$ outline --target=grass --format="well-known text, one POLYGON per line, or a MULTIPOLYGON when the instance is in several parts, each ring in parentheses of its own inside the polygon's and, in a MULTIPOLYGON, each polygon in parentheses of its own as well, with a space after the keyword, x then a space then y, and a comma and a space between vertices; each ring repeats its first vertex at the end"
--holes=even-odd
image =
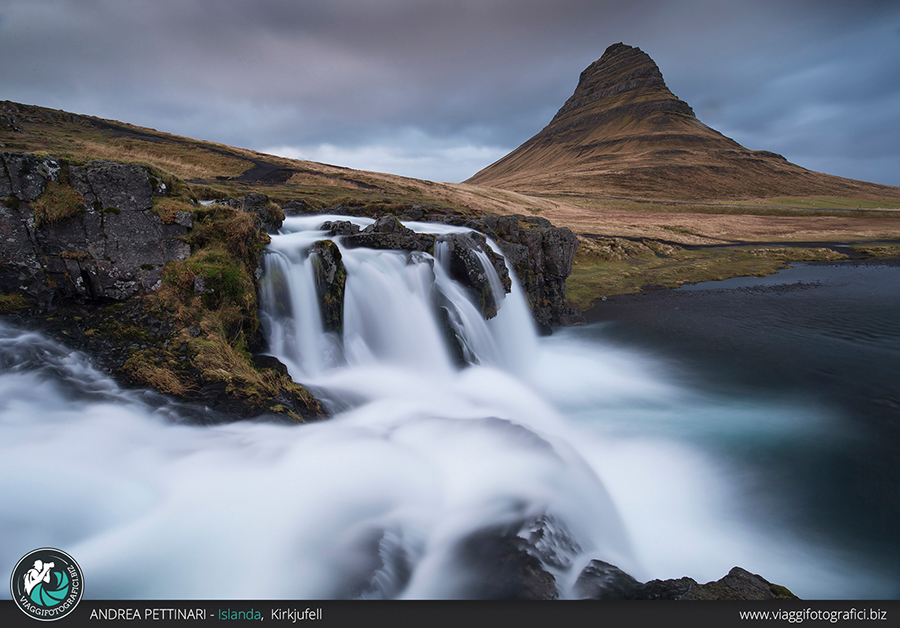
POLYGON ((73 189, 67 185, 49 181, 43 194, 31 204, 35 219, 35 227, 39 228, 46 224, 61 222, 86 210, 85 199, 73 189))
MULTIPOLYGON (((816 196, 812 197, 778 197, 760 200, 755 202, 760 204, 779 205, 798 207, 810 207, 844 209, 887 209, 900 208, 900 200, 894 199, 886 199, 872 200, 843 197, 816 196)), ((751 204, 751 202, 745 202, 742 204, 751 204)))
POLYGON ((164 223, 171 224, 175 223, 179 212, 193 213, 195 206, 191 203, 183 199, 168 197, 153 197, 153 203, 152 210, 164 223))
MULTIPOLYGON (((716 202, 704 203, 684 201, 663 201, 611 198, 555 194, 534 195, 551 200, 562 201, 577 207, 594 210, 607 210, 646 213, 657 213, 735 215, 806 217, 857 217, 861 214, 856 209, 900 208, 900 201, 868 201, 852 199, 845 199, 846 203, 830 203, 820 200, 827 197, 804 198, 798 197, 750 201, 716 202)), ((882 217, 900 219, 900 212, 878 213, 882 217)))
POLYGON ((859 244, 848 247, 857 253, 874 258, 900 258, 900 244, 892 243, 886 244, 859 244))
POLYGON ((145 297, 149 308, 171 321, 174 329, 178 330, 166 345, 138 355, 129 366, 132 376, 172 390, 181 389, 189 393, 186 382, 215 383, 224 384, 226 394, 246 401, 251 405, 287 414, 296 420, 305 420, 302 416, 275 399, 291 399, 296 407, 305 408, 309 416, 323 416, 324 412, 317 400, 304 388, 282 373, 269 369, 258 369, 253 363, 248 341, 258 330, 256 291, 252 273, 256 267, 258 256, 269 241, 268 235, 260 231, 257 215, 225 206, 194 207, 195 227, 185 239, 192 245, 193 253, 187 260, 167 263, 162 275, 162 286, 155 292, 145 297))
POLYGON ((8 313, 27 307, 29 304, 28 300, 22 295, 17 293, 0 293, 0 313, 8 313))
POLYGON ((584 310, 589 308, 595 299, 605 296, 637 293, 648 288, 673 288, 689 283, 724 279, 740 276, 761 276, 777 272, 795 261, 833 260, 846 259, 846 255, 822 248, 764 247, 730 247, 690 250, 652 240, 634 242, 620 238, 604 238, 597 240, 581 238, 571 274, 567 282, 567 297, 572 304, 584 310))

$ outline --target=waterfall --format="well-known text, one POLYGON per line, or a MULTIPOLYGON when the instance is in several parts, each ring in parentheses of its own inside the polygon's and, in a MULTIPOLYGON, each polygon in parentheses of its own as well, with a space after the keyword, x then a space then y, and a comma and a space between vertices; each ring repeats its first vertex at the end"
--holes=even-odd
MULTIPOLYGON (((433 256, 428 253, 343 247, 340 236, 332 237, 317 227, 329 220, 347 219, 341 216, 317 216, 286 219, 282 234, 274 236, 269 252, 264 258, 266 273, 262 281, 260 314, 273 355, 285 362, 296 381, 315 384, 322 376, 339 369, 385 364, 444 377, 454 370, 453 354, 460 351, 466 364, 495 367, 511 371, 522 370, 534 357, 537 350, 537 337, 521 287, 514 280, 511 293, 506 295, 501 280, 485 251, 474 251, 490 284, 499 315, 486 321, 465 286, 450 277, 446 244, 438 239, 433 256), (310 250, 314 242, 329 238, 338 245, 347 272, 343 337, 323 333, 310 250), (444 332, 449 324, 452 339, 444 332)), ((410 223, 414 231, 444 234, 469 232, 465 229, 438 224, 410 223)), ((354 218, 355 223, 364 227, 375 222, 370 219, 354 218)))
MULTIPOLYGON (((638 579, 692 577, 701 583, 720 578, 735 564, 789 587, 801 597, 846 599, 894 595, 896 580, 880 576, 894 568, 863 561, 846 548, 809 541, 790 527, 791 518, 750 489, 769 479, 768 469, 742 465, 730 452, 750 447, 776 457, 805 441, 842 448, 847 440, 821 410, 798 399, 758 398, 692 388, 681 379, 685 367, 610 341, 603 325, 564 329, 539 340, 515 278, 495 317, 486 321, 469 288, 452 278, 442 237, 466 231, 445 225, 406 223, 414 232, 439 234, 433 254, 347 247, 318 228, 328 217, 290 218, 266 251, 260 313, 271 351, 333 411, 332 419, 301 426, 256 421, 203 425, 207 411, 145 391, 127 391, 93 368, 88 359, 51 339, 0 324, 0 563, 10 565, 35 547, 59 547, 74 557, 85 571, 86 595, 95 599, 206 599, 449 598, 478 596, 477 585, 500 569, 472 550, 489 534, 516 534, 555 579, 561 598, 574 596, 574 581, 592 558, 607 561, 638 579), (334 239, 346 269, 343 325, 337 331, 323 324, 310 251, 322 239, 334 239)), ((476 255, 497 299, 504 292, 484 251, 476 255)), ((341 217, 366 227, 371 219, 341 217)))

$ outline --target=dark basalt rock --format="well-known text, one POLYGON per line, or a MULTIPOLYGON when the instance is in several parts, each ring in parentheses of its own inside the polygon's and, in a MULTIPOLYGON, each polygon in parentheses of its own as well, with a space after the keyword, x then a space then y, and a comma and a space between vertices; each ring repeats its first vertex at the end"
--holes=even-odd
POLYGON ((472 576, 464 590, 458 592, 460 597, 468 599, 542 600, 556 599, 558 594, 554 576, 543 568, 542 562, 528 551, 529 543, 506 528, 490 528, 473 533, 462 543, 458 553, 460 560, 472 576))
POLYGON ((435 236, 431 234, 418 234, 402 225, 395 216, 386 215, 376 220, 376 222, 356 234, 346 236, 341 243, 350 248, 362 247, 376 249, 417 251, 433 253, 434 248, 435 236))
POLYGON ((192 226, 190 213, 180 211, 171 225, 166 223, 151 211, 154 190, 148 170, 142 166, 100 161, 67 168, 59 160, 18 153, 2 154, 3 168, 0 172, 0 193, 5 199, 0 207, 0 292, 23 292, 44 308, 54 305, 59 299, 120 300, 156 289, 162 268, 169 261, 187 259, 191 247, 177 238, 188 232, 192 226), (42 196, 51 182, 61 188, 68 186, 85 201, 82 207, 72 208, 69 217, 38 224, 31 205, 42 196))
POLYGON ((570 229, 554 227, 547 219, 518 215, 505 216, 488 216, 470 221, 449 216, 444 222, 474 229, 492 238, 499 246, 511 264, 521 284, 532 311, 535 322, 544 327, 578 324, 585 322, 583 316, 579 310, 568 305, 566 298, 566 280, 571 272, 578 239, 570 229))
POLYGON ((325 221, 320 227, 321 230, 328 231, 330 236, 342 236, 358 234, 361 230, 358 225, 349 221, 325 221))
POLYGON ((241 208, 245 211, 255 213, 258 217, 260 222, 261 228, 270 234, 276 234, 282 225, 285 215, 282 209, 270 201, 266 195, 259 193, 252 193, 245 196, 241 199, 241 208))
POLYGON ((449 269, 451 277, 469 288, 475 296, 476 303, 485 319, 493 318, 498 312, 498 308, 502 299, 511 289, 511 280, 503 257, 491 250, 484 236, 476 232, 462 234, 452 234, 439 237, 439 241, 445 243, 445 250, 449 258, 449 269), (496 294, 485 268, 476 251, 486 255, 492 267, 496 270, 503 288, 503 293, 496 294))
POLYGON ((725 576, 717 581, 701 584, 688 577, 665 580, 652 580, 646 583, 641 583, 615 566, 599 560, 592 560, 579 576, 574 586, 574 594, 583 599, 622 600, 753 600, 798 599, 784 587, 772 584, 760 576, 749 572, 736 566, 725 576))
MULTIPOLYGON (((567 228, 557 228, 544 218, 518 215, 504 216, 488 216, 477 219, 468 219, 458 215, 426 216, 441 219, 446 224, 466 227, 489 237, 497 243, 511 265, 522 286, 536 323, 547 332, 553 326, 579 324, 584 322, 583 314, 566 302, 566 280, 571 272, 577 243, 576 235, 567 228)), ((491 249, 479 234, 454 234, 441 236, 440 241, 450 243, 452 275, 473 290, 486 318, 492 318, 497 312, 494 297, 480 263, 473 251, 478 250, 485 253, 501 279, 505 293, 511 290, 511 281, 505 261, 491 249)), ((416 233, 405 227, 393 215, 384 215, 363 231, 348 221, 327 221, 320 227, 333 236, 344 236, 342 244, 349 247, 434 252, 435 235, 416 233)), ((328 210, 337 213, 344 211, 339 207, 328 210)))
POLYGON ((346 280, 346 272, 338 246, 332 240, 322 240, 314 243, 310 251, 315 275, 317 292, 322 314, 323 327, 326 332, 334 332, 341 334, 343 327, 343 305, 346 280))
POLYGON ((284 213, 289 216, 300 215, 315 213, 314 211, 307 202, 301 199, 292 199, 282 206, 284 213))

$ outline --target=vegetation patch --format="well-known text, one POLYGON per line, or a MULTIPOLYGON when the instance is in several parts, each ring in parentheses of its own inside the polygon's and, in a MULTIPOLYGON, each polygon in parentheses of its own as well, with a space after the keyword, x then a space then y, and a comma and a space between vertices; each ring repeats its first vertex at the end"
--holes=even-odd
POLYGON ((45 224, 58 223, 84 212, 86 210, 85 199, 69 186, 49 181, 43 194, 32 203, 32 208, 35 218, 35 227, 39 228, 45 224))
POLYGON ((863 244, 850 246, 850 249, 859 254, 874 258, 900 258, 900 244, 894 243, 887 243, 885 244, 863 244))
POLYGON ((0 313, 5 313, 15 311, 27 307, 29 304, 27 299, 23 295, 16 293, 0 293, 0 313))
POLYGON ((133 352, 124 365, 123 370, 136 380, 146 384, 163 393, 183 397, 195 390, 196 386, 189 377, 186 377, 176 358, 169 353, 152 350, 141 350, 133 352))
POLYGON ((824 248, 778 247, 713 247, 689 249, 653 240, 633 241, 621 238, 580 238, 572 273, 567 281, 567 297, 573 305, 584 310, 589 308, 595 299, 607 296, 636 293, 649 288, 674 288, 685 284, 725 279, 740 276, 762 276, 777 272, 793 261, 830 261, 847 259, 846 255, 824 248))
POLYGON ((158 216, 165 224, 173 224, 177 222, 177 213, 182 212, 193 213, 195 205, 183 199, 164 196, 158 196, 153 198, 152 212, 158 216))
POLYGON ((306 409, 309 416, 323 416, 324 412, 317 400, 287 375, 271 369, 259 369, 254 365, 249 347, 251 339, 258 333, 257 302, 253 274, 260 254, 269 241, 268 235, 260 231, 256 214, 241 211, 227 206, 194 207, 194 230, 184 238, 192 245, 194 253, 187 260, 168 263, 162 272, 162 285, 156 292, 145 297, 148 307, 171 322, 172 328, 177 330, 166 345, 138 355, 129 367, 133 377, 149 377, 172 387, 190 381, 198 382, 200 387, 210 384, 223 385, 226 393, 261 409, 286 413, 298 421, 304 418, 295 410, 283 410, 290 407, 306 409))
POLYGON ((86 261, 92 259, 91 255, 87 253, 81 252, 63 251, 59 254, 59 258, 68 259, 79 261, 86 261))

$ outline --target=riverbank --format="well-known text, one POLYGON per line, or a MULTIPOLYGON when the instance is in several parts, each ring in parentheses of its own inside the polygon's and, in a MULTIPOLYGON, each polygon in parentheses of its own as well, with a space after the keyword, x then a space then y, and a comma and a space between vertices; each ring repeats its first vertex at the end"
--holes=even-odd
POLYGON ((579 246, 567 284, 567 298, 583 311, 589 310, 596 299, 610 296, 640 293, 662 288, 676 288, 683 285, 746 276, 760 277, 776 273, 797 262, 835 262, 845 260, 900 259, 900 240, 740 243, 687 245, 673 241, 642 238, 579 236, 579 246))

